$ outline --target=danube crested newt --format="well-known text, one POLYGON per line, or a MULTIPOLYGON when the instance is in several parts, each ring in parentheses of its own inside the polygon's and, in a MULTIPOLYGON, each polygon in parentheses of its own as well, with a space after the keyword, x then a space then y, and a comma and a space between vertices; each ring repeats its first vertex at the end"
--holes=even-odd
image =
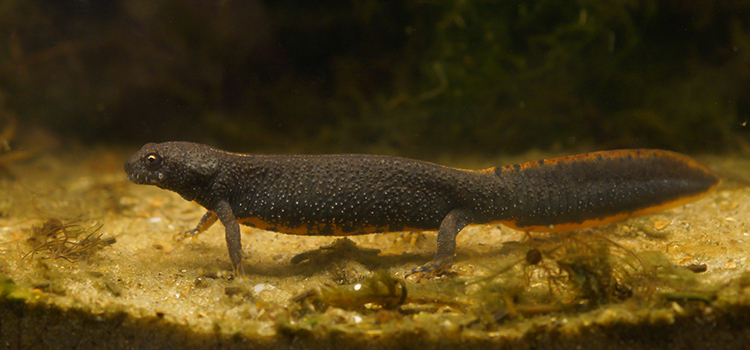
POLYGON ((185 142, 147 143, 124 163, 128 179, 135 183, 153 185, 176 192, 186 200, 196 202, 208 210, 195 228, 183 234, 194 235, 204 231, 218 220, 224 225, 229 255, 236 273, 242 274, 242 248, 239 224, 290 234, 343 236, 385 232, 437 230, 437 250, 433 260, 412 272, 437 273, 450 266, 454 255, 457 235, 468 224, 503 224, 515 229, 534 232, 580 229, 659 211, 687 203, 705 195, 720 183, 718 176, 688 156, 668 151, 643 149, 606 151, 575 155, 479 170, 463 170, 421 161, 391 156, 350 154, 342 155, 262 155, 230 153, 201 144, 185 142))

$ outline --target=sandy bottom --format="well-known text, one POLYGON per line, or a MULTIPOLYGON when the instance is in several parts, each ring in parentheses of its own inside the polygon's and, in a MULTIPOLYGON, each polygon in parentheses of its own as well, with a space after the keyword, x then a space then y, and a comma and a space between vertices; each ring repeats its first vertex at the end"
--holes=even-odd
POLYGON ((664 212, 578 232, 530 237, 506 227, 477 225, 466 228, 458 237, 458 248, 452 271, 442 277, 420 280, 404 275, 432 258, 436 247, 436 233, 391 233, 342 238, 293 236, 242 227, 246 276, 233 276, 220 223, 194 239, 175 242, 172 236, 197 224, 204 209, 158 187, 129 184, 121 167, 129 152, 100 149, 74 154, 40 155, 24 163, 11 165, 0 183, 0 343, 11 348, 75 347, 80 348, 197 348, 257 346, 275 348, 357 347, 362 348, 425 347, 568 348, 599 346, 625 348, 697 346, 703 348, 740 348, 750 340, 747 311, 750 304, 750 276, 747 259, 750 248, 750 161, 741 158, 708 156, 698 158, 724 178, 720 188, 697 202, 664 212))

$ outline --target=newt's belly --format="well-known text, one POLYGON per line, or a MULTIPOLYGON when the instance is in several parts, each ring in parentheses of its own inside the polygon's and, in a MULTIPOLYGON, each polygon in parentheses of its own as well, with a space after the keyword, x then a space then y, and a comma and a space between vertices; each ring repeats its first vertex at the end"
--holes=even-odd
POLYGON ((383 225, 353 224, 340 224, 333 222, 323 223, 321 222, 296 225, 280 222, 269 222, 257 217, 237 219, 240 224, 260 229, 287 234, 300 235, 342 236, 359 235, 377 233, 411 231, 438 230, 438 225, 423 225, 420 227, 397 225, 383 225))

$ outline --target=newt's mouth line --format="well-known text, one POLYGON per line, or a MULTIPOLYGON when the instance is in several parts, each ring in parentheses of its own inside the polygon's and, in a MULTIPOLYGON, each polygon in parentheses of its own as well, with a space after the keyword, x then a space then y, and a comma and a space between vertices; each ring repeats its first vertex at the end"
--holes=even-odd
POLYGON ((140 176, 143 174, 137 173, 128 173, 127 176, 128 180, 136 184, 155 184, 159 181, 157 179, 152 177, 146 176, 140 176))

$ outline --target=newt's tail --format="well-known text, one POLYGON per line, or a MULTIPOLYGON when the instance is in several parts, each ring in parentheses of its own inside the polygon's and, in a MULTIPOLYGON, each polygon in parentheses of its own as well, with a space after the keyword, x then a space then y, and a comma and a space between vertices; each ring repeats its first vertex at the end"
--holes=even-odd
POLYGON ((716 174, 690 157, 670 151, 640 149, 607 151, 568 156, 495 168, 496 175, 500 177, 516 204, 508 213, 509 219, 500 222, 516 229, 528 231, 558 231, 588 227, 620 220, 633 216, 657 212, 691 202, 705 195, 718 186, 720 179, 716 174))

